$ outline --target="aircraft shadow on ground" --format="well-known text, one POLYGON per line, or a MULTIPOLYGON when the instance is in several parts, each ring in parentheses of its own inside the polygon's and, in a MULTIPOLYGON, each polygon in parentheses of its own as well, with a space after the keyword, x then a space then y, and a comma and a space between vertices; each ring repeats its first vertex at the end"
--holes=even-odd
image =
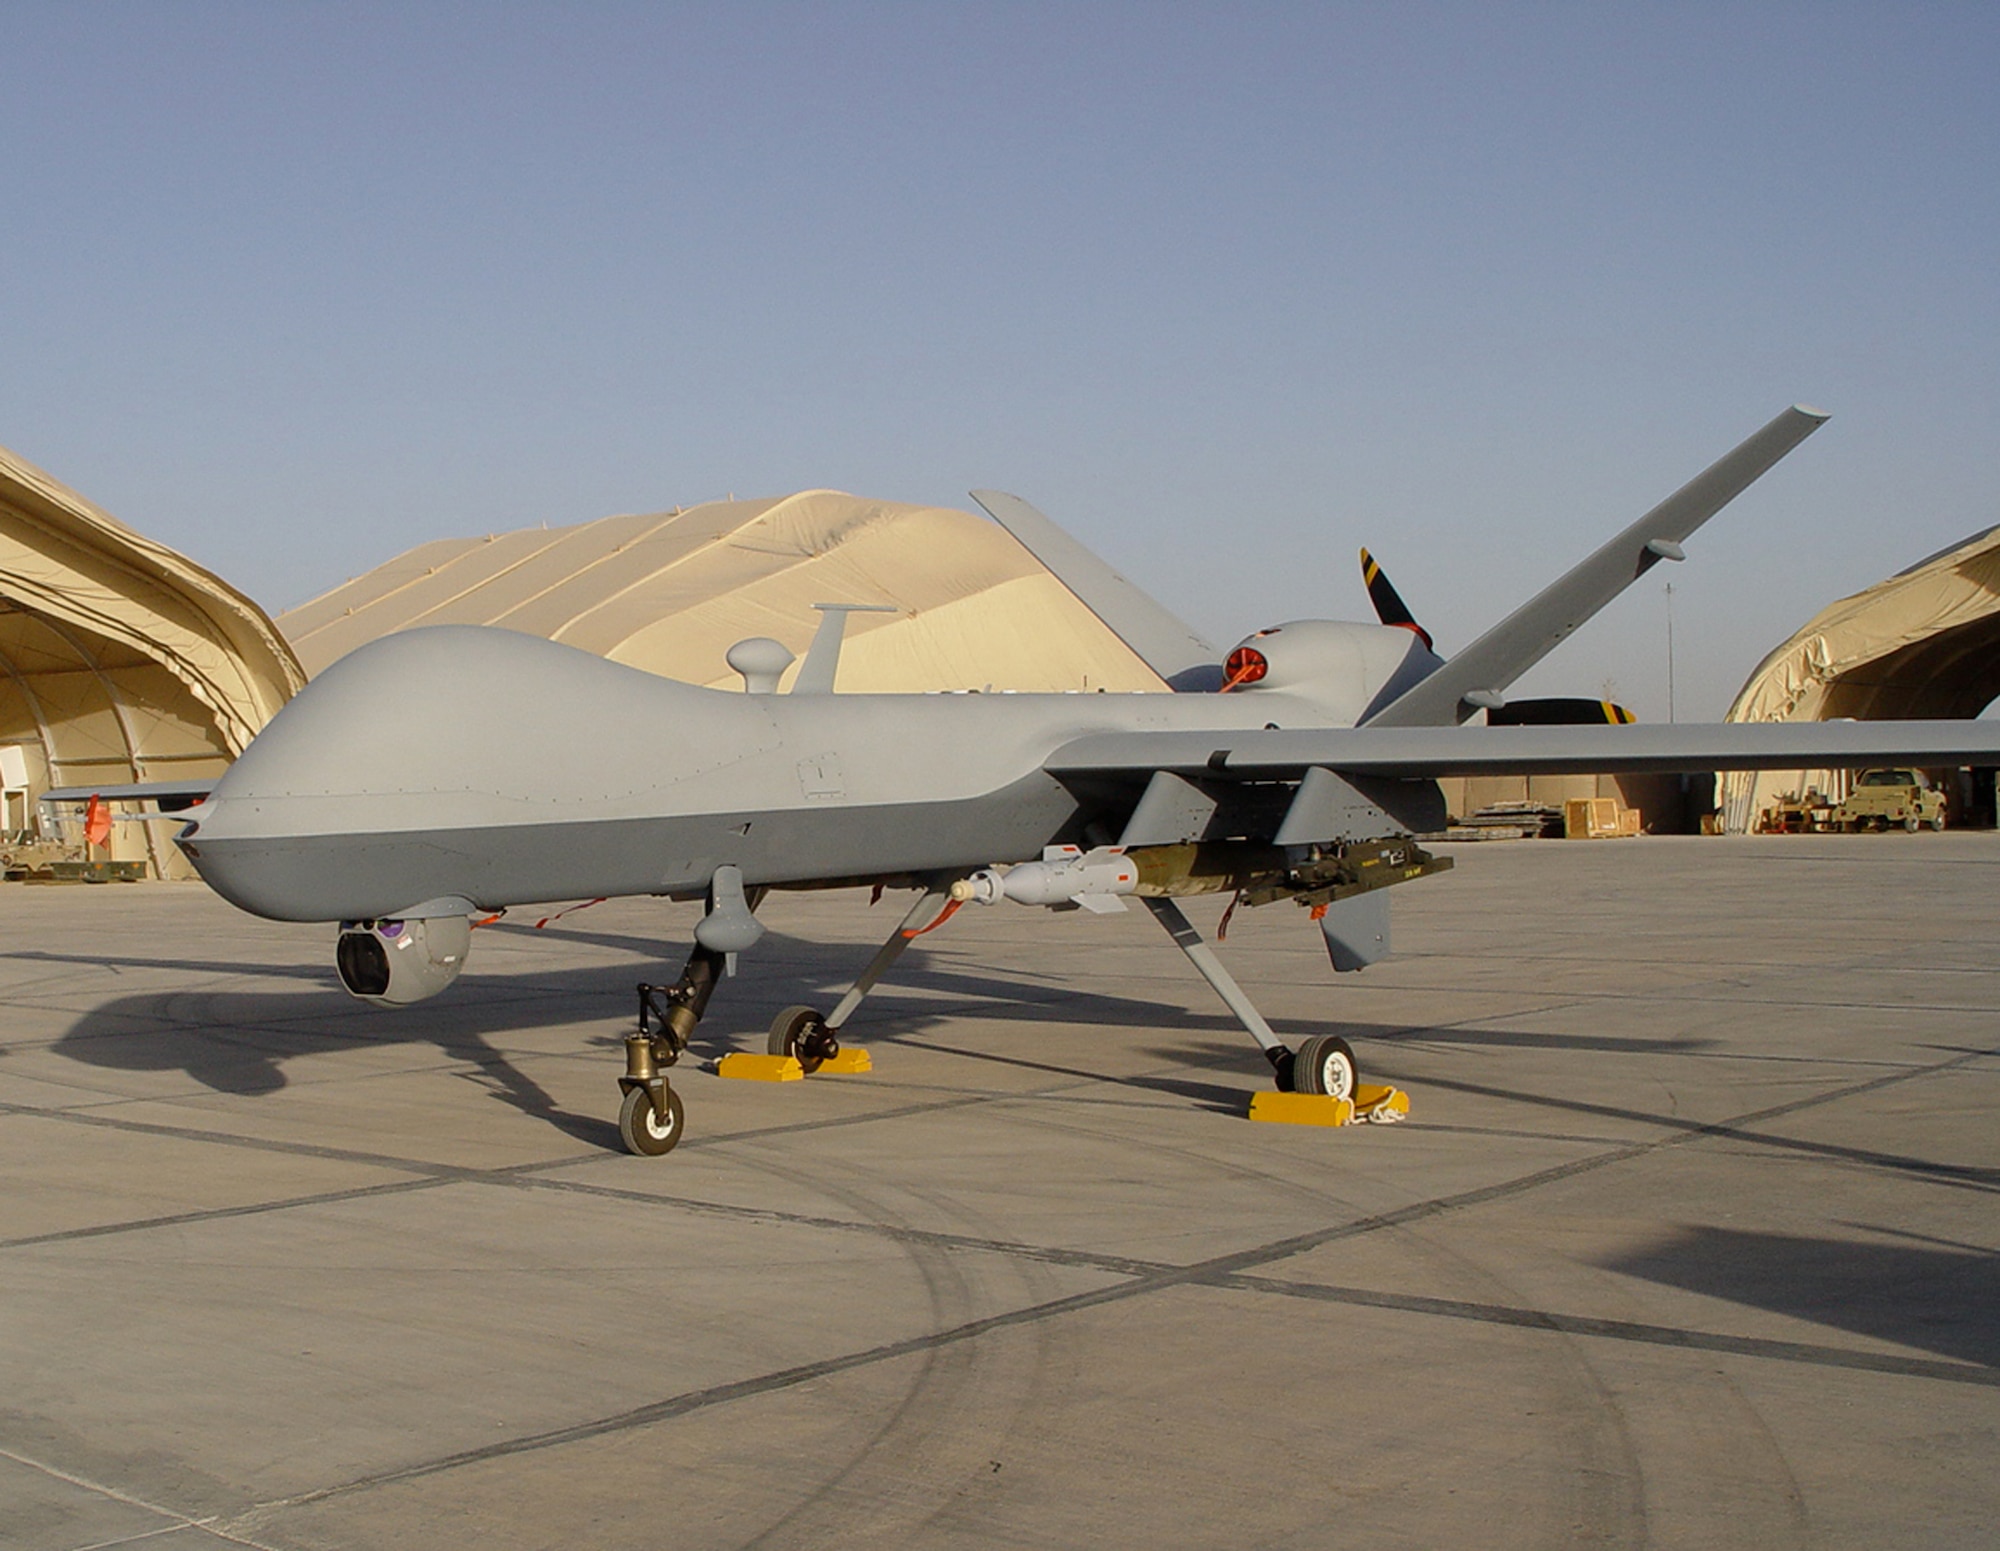
MULTIPOLYGON (((21 952, 7 957, 35 962, 126 966, 259 978, 271 989, 167 988, 104 1002, 81 1016, 55 1042, 64 1057, 108 1070, 179 1071, 210 1090, 250 1098, 282 1090, 288 1061, 367 1044, 427 1044, 474 1069, 494 1097, 589 1144, 618 1146, 615 1129, 603 1118, 568 1113, 501 1048, 509 1037, 554 1024, 615 1019, 628 1024, 639 979, 671 980, 684 949, 665 944, 665 956, 623 965, 481 976, 475 960, 466 977, 436 999, 402 1008, 373 1008, 348 999, 329 966, 21 952)), ((885 994, 856 1017, 856 1041, 916 1041, 971 1014, 1005 1024, 1185 1028, 1196 1033, 1234 1027, 1221 1011, 1191 1014, 1182 1005, 1129 999, 1023 976, 965 973, 914 947, 882 988, 885 994)), ((853 945, 825 945, 774 934, 745 956, 744 976, 724 983, 689 1053, 696 1059, 763 1047, 763 1032, 780 1006, 801 1002, 830 1008, 866 959, 853 945)), ((1048 1070, 1101 1081, 1127 1081, 1212 1105, 1241 1106, 1241 1091, 1199 1081, 1153 1077, 1119 1079, 1092 1069, 1048 1065, 1048 1070)), ((1261 1060, 1247 1038, 1227 1048, 1229 1065, 1261 1070, 1261 1060)), ((590 1032, 583 1048, 618 1052, 626 1030, 590 1032)), ((634 938, 592 937, 600 944, 661 953, 662 945, 634 938)), ((1014 1064, 1037 1064, 995 1049, 959 1053, 1014 1064)), ((1160 1051, 1162 1060, 1189 1061, 1190 1049, 1160 1051)))
POLYGON ((1816 1238, 1706 1226, 1683 1227, 1653 1246, 1599 1263, 1606 1270, 1991 1368, 2000 1366, 2000 1254, 1967 1246, 1816 1238))
MULTIPOLYGON (((265 980, 271 990, 167 989, 120 998, 84 1014, 56 1043, 60 1053, 85 1064, 125 1070, 177 1070, 214 1091, 253 1097, 284 1089, 286 1061, 359 1044, 422 1043, 473 1067, 496 1098, 589 1142, 616 1145, 610 1127, 601 1118, 568 1115, 498 1047, 507 1037, 555 1023, 632 1018, 638 980, 671 981, 686 947, 671 938, 563 928, 548 937, 633 954, 631 963, 482 975, 477 950, 466 977, 440 997, 405 1008, 377 1009, 342 995, 330 963, 283 964, 33 951, 3 956, 21 961, 125 966, 265 980)), ((1148 1089, 1230 1113, 1242 1109, 1246 1074, 1261 1084, 1268 1069, 1249 1039, 1222 1009, 1199 1007, 1207 992, 1188 970, 1186 990, 1197 1006, 1117 996, 1032 970, 962 968, 976 953, 957 943, 912 947, 851 1027, 856 1043, 913 1041, 971 1059, 1148 1089), (1073 1065, 995 1046, 939 1045, 926 1036, 969 1017, 1014 1026, 1052 1025, 1180 1030, 1192 1037, 1148 1052, 1163 1064, 1194 1068, 1188 1075, 1108 1074, 1082 1055, 1073 1065), (1232 1073, 1234 1084, 1202 1080, 1203 1070, 1232 1073)), ((762 1033, 778 1008, 798 1002, 829 1009, 867 959, 867 945, 819 943, 774 931, 744 958, 744 975, 723 985, 690 1050, 697 1059, 762 1047, 762 1033)), ((1280 1032, 1290 1040, 1317 1032, 1341 1032, 1366 1050, 1414 1040, 1643 1053, 1686 1052, 1688 1043, 1518 1031, 1485 1031, 1287 1019, 1280 1032)), ((587 1034, 584 1047, 616 1052, 626 1031, 587 1034)), ((512 936, 535 930, 509 921, 488 929, 512 936)), ((1166 975, 1176 974, 1171 951, 1161 944, 1166 975)))
POLYGON ((41 950, 23 950, 0 954, 0 962, 181 971, 260 977, 295 983, 318 983, 333 987, 338 985, 330 950, 324 962, 315 961, 293 964, 278 964, 147 956, 96 952, 68 954, 41 950))

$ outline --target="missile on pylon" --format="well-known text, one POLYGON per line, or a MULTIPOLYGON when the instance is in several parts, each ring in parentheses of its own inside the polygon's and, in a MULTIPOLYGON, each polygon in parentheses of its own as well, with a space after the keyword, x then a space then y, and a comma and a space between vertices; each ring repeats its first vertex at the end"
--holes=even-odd
POLYGON ((1087 852, 1074 845, 1046 846, 1042 860, 1018 864, 1003 872, 987 868, 953 884, 951 894, 955 900, 995 905, 1002 897, 1022 904, 1048 906, 1075 905, 1102 914, 1126 909, 1119 896, 1134 894, 1139 888, 1139 867, 1121 848, 1099 847, 1087 852))
POLYGON ((1041 860, 979 870, 950 884, 950 896, 956 903, 998 904, 1002 899, 1053 908, 1083 908, 1102 913, 1124 910, 1124 896, 1170 897, 1232 892, 1251 907, 1287 898, 1312 907, 1448 869, 1452 860, 1432 856, 1403 835, 1374 840, 1286 850, 1257 842, 1207 842, 1125 848, 1061 845, 1045 847, 1041 860))
POLYGON ((1259 880, 1279 881, 1290 865, 1282 852, 1266 845, 1225 842, 1123 848, 1102 846, 1087 850, 1075 845, 1045 846, 1041 860, 1017 864, 1004 870, 989 867, 952 884, 951 895, 957 901, 996 904, 1002 899, 1054 908, 1078 906, 1102 913, 1123 910, 1123 896, 1182 896, 1231 891, 1249 887, 1259 880))

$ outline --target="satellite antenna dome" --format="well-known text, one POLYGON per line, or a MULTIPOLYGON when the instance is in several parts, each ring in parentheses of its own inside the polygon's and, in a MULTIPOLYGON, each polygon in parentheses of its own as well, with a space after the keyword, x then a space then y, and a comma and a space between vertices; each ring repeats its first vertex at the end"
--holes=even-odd
POLYGON ((775 693, 782 675, 795 659, 794 654, 777 640, 767 637, 751 637, 737 642, 727 650, 726 659, 728 665, 742 676, 748 693, 775 693))

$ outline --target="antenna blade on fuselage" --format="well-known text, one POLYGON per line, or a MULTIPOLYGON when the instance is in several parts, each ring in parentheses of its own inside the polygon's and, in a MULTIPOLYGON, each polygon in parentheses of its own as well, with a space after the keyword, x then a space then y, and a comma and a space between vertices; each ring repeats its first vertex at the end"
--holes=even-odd
POLYGON ((1679 559, 1681 542, 1829 418, 1819 411, 1796 405, 1780 415, 1406 693, 1367 720, 1371 726, 1449 726, 1463 721, 1529 670, 1570 634, 1662 559, 1679 559))
POLYGON ((833 694, 848 615, 855 612, 898 613, 896 605, 817 603, 812 606, 821 613, 822 618, 794 681, 791 693, 798 695, 833 694))
POLYGON ((972 499, 1038 559, 1064 586, 1168 684, 1177 690, 1211 690, 1221 686, 1220 651, 1190 627, 1029 504, 1010 494, 984 490, 971 492, 972 499))

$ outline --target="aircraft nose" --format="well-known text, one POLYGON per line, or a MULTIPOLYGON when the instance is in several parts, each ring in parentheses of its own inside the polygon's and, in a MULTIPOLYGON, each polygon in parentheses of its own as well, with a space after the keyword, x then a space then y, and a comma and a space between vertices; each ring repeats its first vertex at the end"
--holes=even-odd
POLYGON ((491 897, 496 870, 518 865, 519 837, 562 823, 630 819, 659 791, 701 770, 719 746, 741 751, 777 741, 759 697, 714 694, 523 633, 483 627, 437 626, 389 636, 358 649, 316 676, 253 740, 178 837, 187 856, 215 890, 252 913, 297 921, 380 916, 443 896, 491 897))

